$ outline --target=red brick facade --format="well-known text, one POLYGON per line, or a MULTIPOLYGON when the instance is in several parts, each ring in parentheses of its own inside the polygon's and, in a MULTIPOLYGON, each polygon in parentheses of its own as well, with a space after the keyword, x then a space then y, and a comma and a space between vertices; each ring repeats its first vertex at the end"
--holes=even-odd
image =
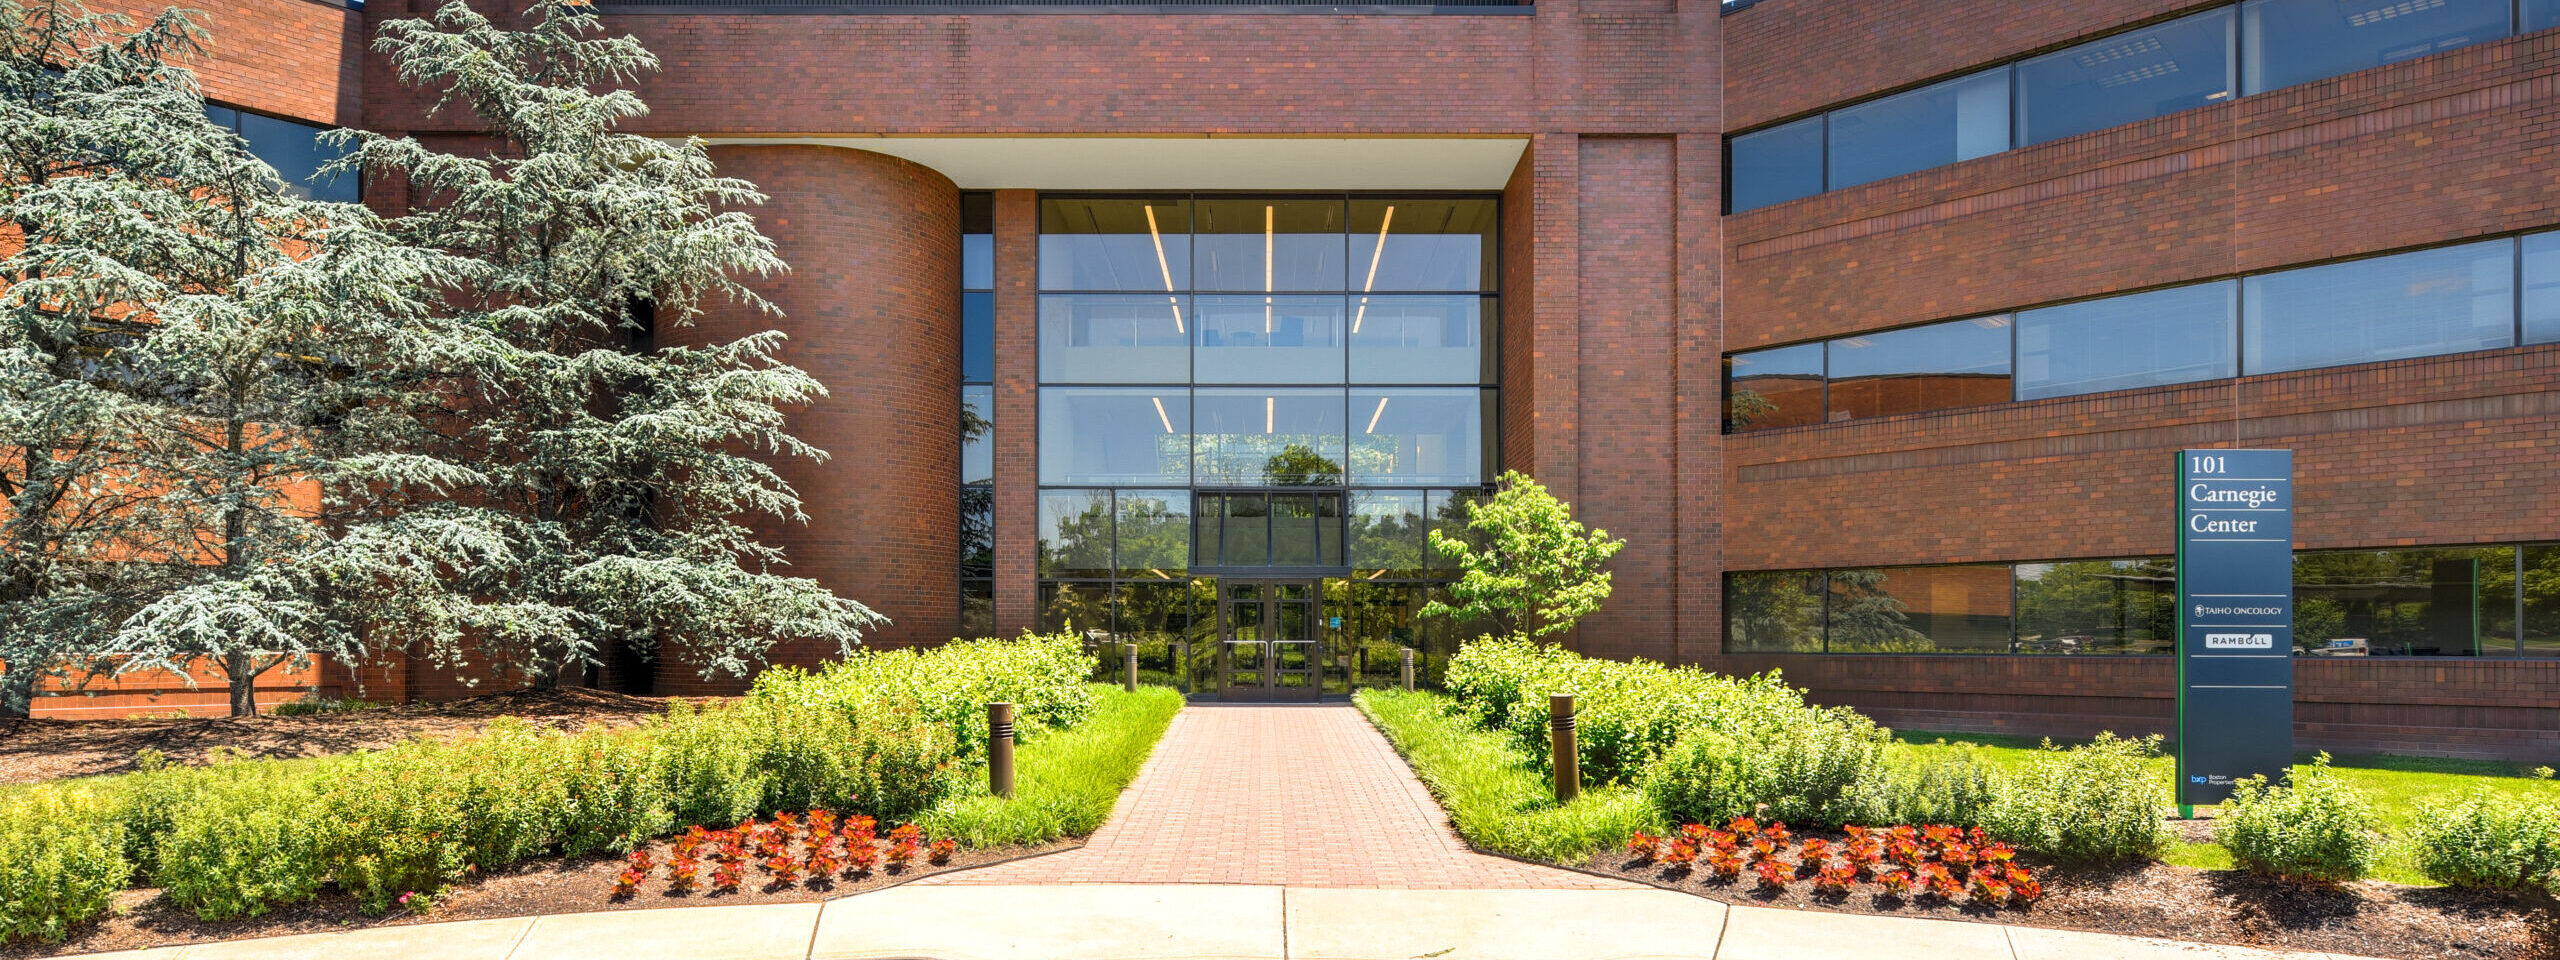
MULTIPOLYGON (((1724 436, 1720 357, 1742 350, 2560 224, 2560 31, 2487 43, 1724 217, 1722 136, 2198 9, 2194 0, 2024 4, 1767 0, 1725 17, 1704 0, 1547 0, 1530 11, 1447 15, 609 15, 646 42, 667 67, 642 83, 645 131, 736 137, 1257 135, 1518 137, 1528 146, 1502 194, 1502 462, 1535 475, 1631 545, 1615 564, 1617 595, 1574 639, 1584 650, 1755 670, 1777 666, 1826 701, 1856 704, 1900 725, 2066 733, 2165 727, 2173 666, 2161 658, 1724 656, 1723 571, 2154 555, 2168 552, 2170 450, 2237 443, 2296 449, 2303 548, 2560 540, 2560 346, 2522 348, 1724 436)), ((793 423, 838 460, 790 467, 813 522, 775 530, 801 569, 893 616, 888 642, 939 640, 955 623, 956 206, 952 182, 933 170, 854 149, 720 147, 723 172, 759 181, 775 199, 756 214, 795 272, 759 284, 787 313, 792 357, 837 391, 793 423)), ((2370 660, 2300 663, 2300 720, 2306 745, 2549 758, 2560 729, 2560 664, 2370 660)), ((996 195, 996 624, 1006 633, 1031 623, 1035 597, 1037 194, 1005 189, 996 195)), ((342 59, 292 70, 366 81, 361 123, 388 133, 465 134, 461 117, 425 115, 376 56, 354 70, 349 36, 307 27, 342 59)), ((277 81, 272 64, 216 58, 215 89, 271 89, 246 105, 308 117, 314 93, 277 81)), ((278 31, 323 8, 301 0, 258 0, 278 31)), ((412 15, 426 0, 373 0, 364 22, 412 15)))

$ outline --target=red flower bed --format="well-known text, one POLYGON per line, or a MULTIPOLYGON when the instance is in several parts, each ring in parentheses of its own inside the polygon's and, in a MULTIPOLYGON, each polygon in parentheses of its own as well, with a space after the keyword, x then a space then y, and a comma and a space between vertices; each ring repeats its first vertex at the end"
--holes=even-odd
POLYGON ((709 830, 696 824, 670 840, 662 862, 647 847, 633 852, 612 886, 611 895, 616 900, 633 898, 654 875, 661 876, 669 893, 689 894, 703 878, 707 860, 709 887, 716 892, 735 892, 745 884, 750 868, 762 872, 767 890, 862 879, 878 869, 900 871, 920 856, 937 865, 949 863, 960 845, 952 838, 928 838, 914 824, 903 824, 890 831, 884 846, 873 817, 854 815, 840 818, 828 811, 810 811, 804 814, 777 813, 770 821, 749 820, 726 830, 709 830))
POLYGON ((1699 824, 1687 824, 1669 838, 1637 833, 1629 842, 1628 851, 1640 861, 1680 870, 1694 870, 1701 863, 1719 879, 1734 880, 1747 870, 1765 887, 1779 891, 1809 878, 1817 895, 1844 898, 1863 884, 1890 897, 1925 896, 1995 908, 2020 907, 2043 896, 2040 884, 2028 869, 2015 862, 2015 851, 2006 844, 1992 841, 1978 828, 1966 830, 1948 826, 1845 827, 1845 840, 1814 838, 1797 841, 1782 823, 1760 824, 1748 817, 1733 819, 1722 831, 1699 824))

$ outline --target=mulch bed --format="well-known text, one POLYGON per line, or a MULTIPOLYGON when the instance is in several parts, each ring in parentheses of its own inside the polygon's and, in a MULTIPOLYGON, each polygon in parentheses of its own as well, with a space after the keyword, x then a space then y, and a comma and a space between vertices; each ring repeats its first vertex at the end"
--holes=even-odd
POLYGON ((581 689, 499 693, 446 702, 409 704, 321 715, 95 720, 28 719, 0 721, 0 783, 25 783, 68 777, 130 772, 137 751, 153 749, 178 762, 200 764, 225 747, 250 757, 305 757, 387 747, 414 738, 448 739, 476 733, 499 716, 512 716, 538 726, 574 731, 590 724, 621 728, 664 712, 670 699, 581 689))
POLYGON ((1079 847, 1081 840, 1048 844, 958 851, 947 865, 913 864, 831 882, 770 885, 757 876, 734 892, 665 893, 665 882, 656 878, 633 897, 613 898, 612 888, 625 863, 621 857, 554 858, 529 861, 453 889, 426 914, 365 915, 350 897, 332 894, 258 917, 214 924, 163 902, 158 889, 129 889, 118 896, 113 914, 79 928, 63 944, 15 943, 0 951, 0 958, 44 957, 218 941, 344 931, 390 925, 556 914, 701 906, 814 902, 894 886, 933 875, 1079 847))
POLYGON ((2329 887, 2281 882, 2234 871, 2207 871, 2158 863, 2076 871, 2019 857, 2040 878, 2045 896, 2028 906, 1997 909, 1924 895, 1892 898, 1863 883, 1844 896, 1815 894, 1810 880, 1798 880, 1782 891, 1769 889, 1747 872, 1738 883, 1716 879, 1709 871, 1668 869, 1613 852, 1574 867, 1730 903, 1823 911, 1990 922, 2291 950, 2430 960, 2560 960, 2560 924, 2551 901, 2368 881, 2329 887))

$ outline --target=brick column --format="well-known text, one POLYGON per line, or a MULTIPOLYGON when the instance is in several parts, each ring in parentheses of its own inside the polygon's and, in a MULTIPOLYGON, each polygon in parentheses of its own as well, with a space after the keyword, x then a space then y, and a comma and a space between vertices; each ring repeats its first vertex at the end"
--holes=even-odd
POLYGON ((995 403, 994 494, 995 526, 995 630, 999 636, 1013 634, 1034 625, 1037 610, 1035 552, 1037 497, 1037 280, 1038 204, 1034 190, 1005 190, 996 192, 994 229, 996 282, 994 350, 995 403))

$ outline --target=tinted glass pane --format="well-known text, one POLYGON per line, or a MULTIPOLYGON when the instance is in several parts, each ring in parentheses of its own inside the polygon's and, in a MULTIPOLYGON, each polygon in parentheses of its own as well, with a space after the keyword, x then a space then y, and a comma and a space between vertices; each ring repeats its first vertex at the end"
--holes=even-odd
POLYGON ((2522 628, 2522 651, 2527 657, 2560 657, 2560 545, 2531 545, 2523 548, 2523 566, 2524 620, 2522 628))
POLYGON ((1158 390, 1118 388, 1048 388, 1041 390, 1039 426, 1040 478, 1043 483, 1095 483, 1182 484, 1190 481, 1190 405, 1184 389, 1158 390))
POLYGON ((990 385, 963 386, 961 411, 962 439, 961 482, 965 484, 992 481, 992 438, 993 390, 990 385))
POLYGON ((2509 35, 2510 0, 2248 0, 2242 5, 2244 21, 2244 93, 2256 93, 2422 56, 2509 35))
POLYGON ((1043 382, 1139 382, 1178 384, 1189 382, 1191 358, 1186 328, 1192 324, 1190 298, 1176 295, 1045 295, 1040 298, 1039 335, 1039 366, 1043 382))
POLYGON ((1343 202, 1334 200, 1203 200, 1197 204, 1200 212, 1195 260, 1195 289, 1203 291, 1342 291, 1345 287, 1346 240, 1343 202))
POLYGON ((2177 627, 2174 561, 2165 557, 2143 560, 2096 560, 2016 565, 2018 652, 2050 654, 2174 654, 2177 627))
POLYGON ((994 590, 992 580, 966 580, 960 584, 960 611, 957 632, 959 638, 982 638, 994 636, 994 590))
POLYGON ((1823 192, 1824 158, 1824 117, 1818 115, 1731 139, 1731 211, 1739 212, 1823 192))
POLYGON ((1112 502, 1109 490, 1045 490, 1039 495, 1039 524, 1036 556, 1040 575, 1052 577, 1109 577, 1112 570, 1112 502))
POLYGON ((1341 484, 1344 456, 1344 394, 1339 390, 1285 389, 1262 390, 1200 389, 1195 394, 1196 437, 1195 474, 1200 485, 1293 486, 1341 484))
POLYGON ((1360 292, 1391 291, 1490 291, 1496 287, 1496 249, 1497 201, 1490 199, 1400 199, 1353 199, 1348 205, 1350 289, 1360 292))
POLYGON ((962 235, 962 288, 968 290, 991 290, 994 286, 993 240, 992 234, 980 233, 962 235))
POLYGON ((2560 232, 2533 234, 2522 239, 2524 292, 2523 334, 2526 343, 2560 342, 2560 232))
POLYGON ((1845 338, 1828 342, 1828 419, 1835 421, 2009 401, 2010 317, 2001 315, 1845 338))
POLYGON ((1436 484, 1467 485, 1481 483, 1489 476, 1485 438, 1487 393, 1474 388, 1417 388, 1384 390, 1356 389, 1350 392, 1351 407, 1360 423, 1353 424, 1350 482, 1357 484, 1436 484))
POLYGON ((2560 26, 2560 0, 2522 0, 2519 12, 2522 32, 2531 32, 2560 26))
POLYGON ((994 202, 992 192, 964 192, 960 195, 961 207, 961 232, 965 235, 971 234, 990 235, 994 232, 994 202))
POLYGON ((1810 343, 1734 355, 1727 360, 1727 426, 1735 432, 1824 423, 1824 344, 1810 343))
POLYGON ((1038 629, 1045 634, 1071 629, 1084 640, 1090 650, 1110 637, 1111 584, 1107 582, 1045 582, 1040 585, 1040 609, 1038 615, 1038 629))
POLYGON ((991 382, 993 369, 994 296, 992 292, 964 292, 961 297, 963 329, 962 352, 962 379, 966 382, 991 382))
POLYGON ((2274 273, 2245 278, 2244 371, 2255 374, 2450 353, 2506 346, 2513 340, 2514 240, 2500 240, 2274 273))
POLYGON ((2006 653, 2010 651, 2011 572, 2003 565, 1844 569, 1828 572, 1827 650, 1834 653, 2006 653))
POLYGON ((1272 564, 1284 566, 1341 565, 1341 514, 1339 494, 1273 494, 1270 502, 1272 530, 1272 564))
POLYGON ((1486 345, 1495 342, 1494 328, 1497 305, 1493 298, 1432 296, 1353 296, 1350 335, 1349 376, 1352 383, 1488 383, 1494 381, 1493 352, 1486 345))
POLYGON ((241 112, 238 116, 239 132, 247 142, 251 153, 273 168, 296 194, 329 201, 352 202, 358 199, 359 178, 351 174, 323 178, 319 172, 323 165, 337 159, 343 151, 323 145, 318 139, 325 128, 241 112))
POLYGON ((2222 281, 2018 312, 2016 397, 2028 400, 2236 376, 2238 282, 2222 281))
POLYGON ((1228 566, 1262 566, 1270 564, 1271 518, 1268 496, 1263 494, 1235 494, 1220 498, 1224 503, 1223 520, 1217 545, 1219 562, 1228 566))
POLYGON ((993 575, 994 528, 993 523, 993 487, 986 484, 964 485, 960 490, 960 570, 963 577, 988 577, 993 575))
POLYGON ((1193 361, 1194 378, 1198 383, 1342 383, 1344 379, 1345 302, 1340 295, 1320 296, 1203 296, 1196 298, 1196 350, 1193 361))
POLYGON ((1832 112, 1829 121, 1829 188, 1836 189, 2003 151, 2010 147, 2009 77, 2004 67, 1832 112))
POLYGON ((227 130, 237 132, 240 114, 236 109, 216 105, 208 104, 204 106, 204 114, 213 124, 227 130))
POLYGON ((2022 62, 2017 68, 2017 140, 2023 146, 2176 112, 2230 97, 2233 82, 2232 47, 2233 12, 2227 7, 2085 44, 2022 62))
POLYGON ((1191 495, 1185 490, 1121 490, 1116 493, 1116 563, 1121 577, 1152 579, 1178 578, 1184 575, 1191 552, 1191 495))
POLYGON ((1730 572, 1725 580, 1727 626, 1725 648, 1727 652, 1822 652, 1823 644, 1824 575, 1818 571, 1730 572))
POLYGON ((1351 492, 1348 519, 1348 563, 1363 574, 1377 570, 1386 576, 1419 576, 1423 569, 1425 496, 1421 491, 1351 492))
POLYGON ((2354 656, 2472 656, 2482 651, 2484 575, 2511 579, 2513 555, 2499 550, 2486 564, 2479 548, 2418 548, 2400 549, 2299 552, 2295 555, 2296 608, 2294 632, 2297 651, 2311 655, 2354 656))
POLYGON ((1139 644, 1140 683, 1171 683, 1171 644, 1185 639, 1192 620, 1190 587, 1184 582, 1135 582, 1119 584, 1115 591, 1115 636, 1119 642, 1139 644), (1166 673, 1163 677, 1150 676, 1158 672, 1166 673))
POLYGON ((1190 203, 1183 199, 1052 199, 1041 200, 1041 229, 1038 265, 1042 290, 1179 291, 1190 285, 1190 203))
MULTIPOLYGON (((1469 527, 1471 505, 1484 498, 1479 492, 1460 490, 1433 490, 1426 493, 1426 520, 1429 530, 1438 532, 1445 540, 1455 540, 1480 548, 1482 540, 1469 527)), ((1434 571, 1453 571, 1458 568, 1455 560, 1429 548, 1426 540, 1425 567, 1434 571)))

